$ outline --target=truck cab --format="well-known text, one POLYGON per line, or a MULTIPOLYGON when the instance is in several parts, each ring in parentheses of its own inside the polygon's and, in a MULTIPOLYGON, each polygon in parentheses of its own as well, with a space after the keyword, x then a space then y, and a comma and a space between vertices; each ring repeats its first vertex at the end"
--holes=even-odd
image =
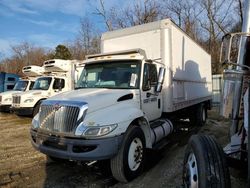
POLYGON ((12 102, 12 95, 15 94, 30 90, 31 90, 34 84, 34 80, 27 78, 22 78, 16 83, 13 89, 13 90, 0 93, 0 112, 9 112, 12 102))
POLYGON ((27 77, 25 77, 21 78, 15 85, 12 91, 7 91, 0 94, 0 111, 5 112, 9 112, 12 104, 12 95, 13 95, 27 91, 31 90, 37 77, 41 76, 43 74, 44 70, 42 67, 34 65, 30 65, 32 66, 24 66, 22 69, 23 74, 27 77))
POLYGON ((21 93, 17 93, 13 94, 13 98, 12 109, 16 114, 21 115, 31 115, 36 112, 40 108, 35 106, 39 105, 41 100, 43 100, 49 97, 57 94, 60 92, 67 91, 68 88, 65 87, 65 78, 63 77, 46 76, 44 77, 45 76, 41 77, 36 80, 32 89, 28 91, 21 93))
POLYGON ((160 91, 155 90, 162 84, 158 82, 159 69, 164 66, 156 62, 146 61, 145 53, 141 50, 130 51, 109 55, 94 56, 85 61, 85 67, 76 85, 76 90, 67 92, 61 94, 50 98, 42 102, 40 112, 34 117, 31 130, 32 140, 32 144, 41 151, 52 157, 67 158, 73 160, 99 160, 112 158, 117 154, 128 129, 134 125, 141 125, 141 129, 137 131, 143 134, 143 140, 139 145, 134 144, 138 151, 136 155, 137 159, 131 159, 131 168, 136 170, 139 169, 142 153, 144 147, 152 148, 162 137, 170 133, 173 129, 171 122, 163 120, 155 124, 156 129, 164 129, 159 135, 150 129, 150 121, 158 119, 162 114, 162 95, 160 91), (70 148, 70 152, 55 149, 49 137, 48 133, 59 136, 65 137, 62 141, 63 147, 70 148), (43 139, 47 140, 48 146, 44 147, 43 139), (56 124, 50 124, 56 116, 56 124))
POLYGON ((15 114, 22 116, 34 116, 38 112, 41 102, 46 99, 50 97, 66 91, 72 90, 74 87, 74 81, 75 65, 74 61, 70 60, 52 59, 53 60, 48 60, 44 62, 43 67, 44 70, 43 75, 36 79, 33 87, 30 91, 22 92, 24 93, 13 94, 13 102, 11 107, 15 114))

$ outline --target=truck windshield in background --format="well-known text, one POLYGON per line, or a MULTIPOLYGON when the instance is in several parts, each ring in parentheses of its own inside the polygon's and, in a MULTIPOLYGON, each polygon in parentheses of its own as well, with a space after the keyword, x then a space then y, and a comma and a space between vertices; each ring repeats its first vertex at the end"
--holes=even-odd
POLYGON ((28 84, 28 81, 18 81, 15 85, 13 89, 15 91, 25 91, 26 88, 28 84))
POLYGON ((140 73, 141 61, 137 61, 135 60, 131 61, 125 60, 127 61, 114 61, 110 62, 104 61, 100 63, 88 64, 86 64, 77 83, 76 88, 76 89, 85 88, 101 88, 124 89, 139 89, 140 73))
POLYGON ((51 82, 52 80, 52 78, 50 77, 40 77, 42 78, 38 78, 35 82, 34 86, 33 86, 32 90, 48 90, 51 82))

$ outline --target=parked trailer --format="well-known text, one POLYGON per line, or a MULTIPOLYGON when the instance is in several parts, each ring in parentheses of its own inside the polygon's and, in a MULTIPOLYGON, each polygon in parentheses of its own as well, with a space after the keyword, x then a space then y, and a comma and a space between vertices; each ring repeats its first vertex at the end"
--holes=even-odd
POLYGON ((189 187, 210 188, 214 187, 229 188, 231 187, 229 171, 228 166, 235 168, 244 169, 248 171, 248 187, 250 187, 250 148, 248 143, 250 143, 250 136, 249 122, 250 114, 249 110, 250 94, 249 90, 250 82, 250 32, 250 1, 246 0, 244 4, 245 7, 242 31, 241 33, 230 33, 224 36, 223 39, 221 51, 222 63, 228 66, 224 69, 223 78, 224 80, 220 114, 232 120, 232 124, 230 128, 230 143, 223 149, 217 142, 213 136, 203 135, 195 135, 191 137, 185 153, 183 171, 183 179, 184 187, 189 187), (233 42, 237 36, 240 40, 238 51, 238 57, 236 61, 233 61, 232 58, 236 51, 232 50, 233 42))
POLYGON ((5 91, 12 90, 14 87, 16 82, 18 81, 19 77, 18 75, 4 72, 0 72, 0 93, 5 91))
POLYGON ((170 119, 177 118, 185 118, 189 117, 193 124, 204 124, 206 119, 206 110, 210 107, 212 95, 211 76, 211 56, 206 52, 170 20, 167 19, 138 26, 105 33, 102 35, 101 54, 92 55, 87 57, 84 69, 78 81, 76 90, 63 93, 42 102, 40 112, 33 118, 31 130, 31 140, 34 147, 54 160, 60 159, 86 161, 105 160, 110 160, 112 175, 121 182, 127 182, 138 176, 143 168, 145 156, 145 149, 159 149, 167 143, 167 136, 172 133, 175 128, 170 119))

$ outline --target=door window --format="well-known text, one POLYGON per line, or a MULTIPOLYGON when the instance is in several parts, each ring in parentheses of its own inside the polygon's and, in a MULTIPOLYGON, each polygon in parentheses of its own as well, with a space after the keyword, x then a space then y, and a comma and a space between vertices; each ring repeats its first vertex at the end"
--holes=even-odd
POLYGON ((146 63, 145 65, 144 63, 143 79, 143 84, 142 89, 145 91, 149 90, 157 84, 157 70, 156 65, 152 64, 150 64, 146 63))
POLYGON ((66 80, 62 79, 55 78, 54 84, 53 85, 53 89, 63 89, 65 86, 65 81, 66 80))

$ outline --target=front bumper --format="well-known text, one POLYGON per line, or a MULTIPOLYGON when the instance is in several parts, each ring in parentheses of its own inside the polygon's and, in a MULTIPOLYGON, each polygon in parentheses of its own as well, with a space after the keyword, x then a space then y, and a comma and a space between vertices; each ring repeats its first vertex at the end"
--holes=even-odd
POLYGON ((109 159, 117 154, 123 139, 123 135, 118 136, 110 138, 94 139, 69 138, 55 136, 51 136, 41 132, 37 131, 31 130, 31 141, 34 148, 45 154, 53 157, 71 160, 83 161, 100 160, 109 159))
POLYGON ((10 112, 10 109, 11 105, 0 105, 0 112, 10 112))
POLYGON ((31 116, 33 113, 34 108, 32 107, 21 107, 19 108, 15 107, 11 107, 10 110, 14 112, 16 114, 22 116, 31 116))

